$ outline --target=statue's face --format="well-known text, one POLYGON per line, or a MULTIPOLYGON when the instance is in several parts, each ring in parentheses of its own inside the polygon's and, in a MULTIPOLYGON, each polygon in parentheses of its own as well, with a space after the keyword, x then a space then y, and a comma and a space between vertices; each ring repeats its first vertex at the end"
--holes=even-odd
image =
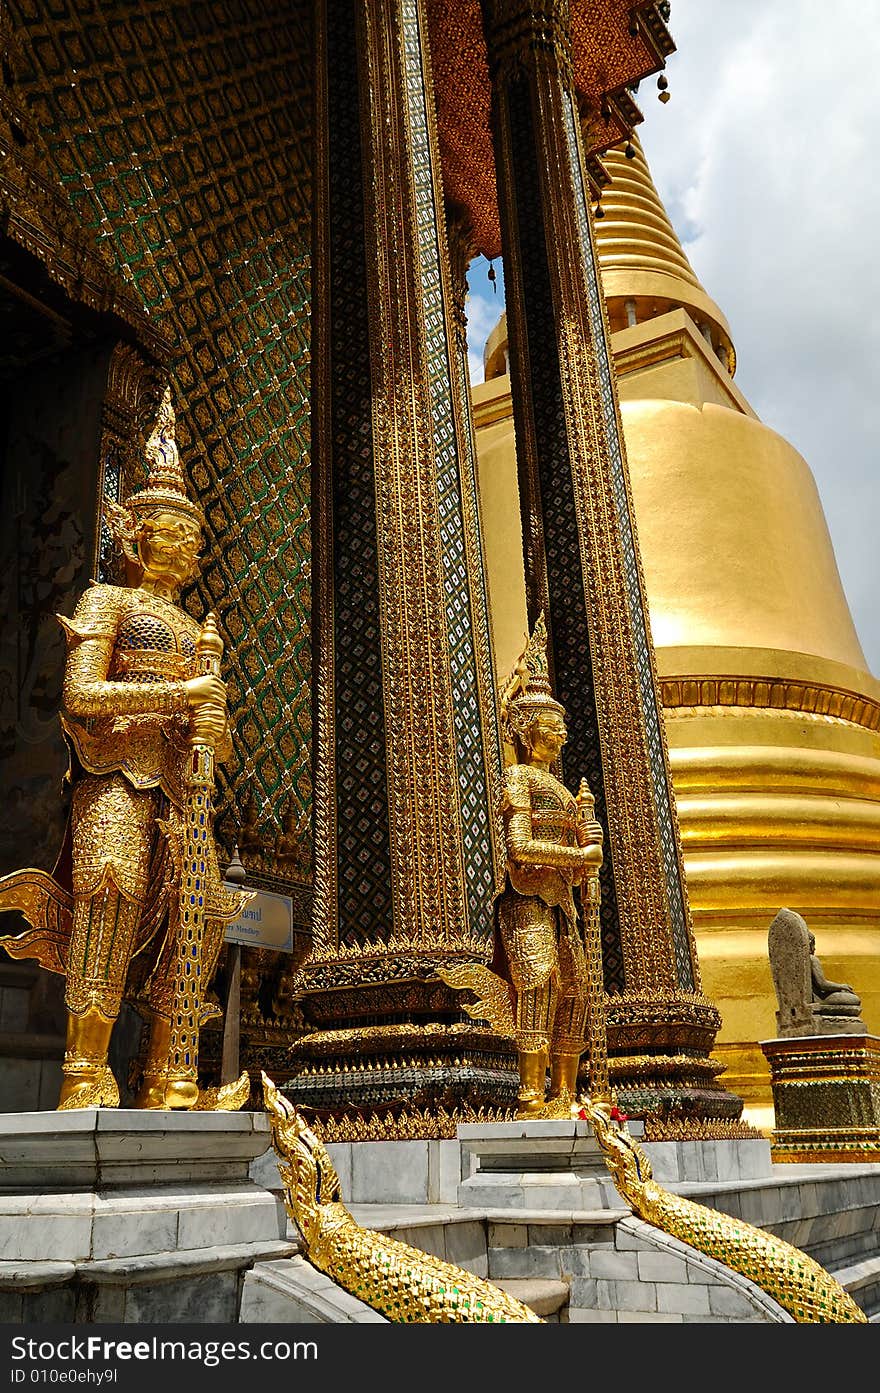
POLYGON ((551 710, 539 712, 529 728, 528 742, 533 758, 540 761, 551 763, 556 760, 567 738, 567 730, 562 713, 551 710))
POLYGON ((139 531, 137 542, 138 555, 143 567, 145 579, 158 580, 175 588, 181 586, 195 574, 197 560, 202 544, 201 529, 196 521, 174 512, 164 511, 152 515, 144 520, 139 531))

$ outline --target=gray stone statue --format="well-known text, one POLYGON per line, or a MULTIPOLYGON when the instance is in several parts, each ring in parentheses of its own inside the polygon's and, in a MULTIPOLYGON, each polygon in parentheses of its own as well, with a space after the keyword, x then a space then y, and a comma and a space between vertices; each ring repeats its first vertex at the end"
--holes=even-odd
POLYGON ((778 1006, 776 1018, 778 1037, 800 1037, 814 1035, 867 1033, 867 1028, 860 1015, 861 1001, 848 984, 833 982, 826 978, 815 952, 815 939, 801 915, 783 907, 770 925, 768 936, 768 951, 778 1006))

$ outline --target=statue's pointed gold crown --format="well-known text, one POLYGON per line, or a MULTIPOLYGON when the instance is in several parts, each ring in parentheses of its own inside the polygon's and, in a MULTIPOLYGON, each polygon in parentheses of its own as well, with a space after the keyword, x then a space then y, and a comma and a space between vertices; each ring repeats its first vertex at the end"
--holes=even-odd
POLYGON ((564 709, 553 697, 550 684, 547 651, 548 637, 543 611, 538 618, 521 656, 502 690, 500 709, 503 736, 510 743, 523 734, 538 710, 552 710, 564 714, 564 709))
POLYGON ((202 511, 188 496, 176 441, 176 419, 169 388, 165 388, 157 418, 152 432, 146 443, 147 481, 145 487, 128 497, 128 506, 135 519, 165 509, 182 513, 202 524, 205 520, 202 511))

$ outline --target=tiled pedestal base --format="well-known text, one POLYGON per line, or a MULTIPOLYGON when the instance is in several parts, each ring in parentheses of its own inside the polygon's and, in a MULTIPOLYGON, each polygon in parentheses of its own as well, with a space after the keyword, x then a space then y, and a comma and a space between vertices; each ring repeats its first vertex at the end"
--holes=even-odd
POLYGON ((880 1037, 848 1034, 773 1039, 760 1043, 770 1067, 776 1126, 772 1135, 771 1155, 775 1162, 880 1162, 880 1037))

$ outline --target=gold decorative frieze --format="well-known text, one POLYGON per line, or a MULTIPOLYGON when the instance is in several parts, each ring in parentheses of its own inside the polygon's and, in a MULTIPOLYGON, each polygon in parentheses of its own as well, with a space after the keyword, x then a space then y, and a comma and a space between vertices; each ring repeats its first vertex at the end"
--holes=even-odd
POLYGON ((361 1055, 370 1052, 375 1054, 399 1051, 415 1044, 429 1048, 433 1038, 439 1044, 456 1043, 460 1048, 469 1045, 498 1045, 497 1037, 489 1030, 470 1021, 447 1024, 430 1021, 420 1024, 391 1023, 311 1032, 308 1036, 309 1055, 315 1059, 336 1057, 343 1053, 361 1055))
POLYGON ((645 1119, 644 1139, 649 1142, 654 1141, 705 1141, 760 1140, 763 1134, 740 1119, 735 1120, 687 1118, 666 1119, 649 1114, 645 1119))
POLYGON ((661 694, 664 707, 670 715, 675 716, 684 708, 712 707, 775 710, 814 715, 856 724, 870 730, 880 730, 880 703, 864 695, 823 684, 767 678, 745 678, 733 676, 694 675, 661 681, 661 694))
POLYGON ((455 1139, 458 1126, 463 1123, 489 1123, 513 1121, 515 1113, 515 1103, 508 1108, 487 1107, 475 1109, 465 1105, 448 1112, 442 1105, 431 1109, 405 1108, 395 1113, 390 1112, 368 1111, 362 1114, 327 1117, 314 1116, 310 1118, 311 1127, 325 1143, 338 1142, 455 1139))
POLYGON ((639 1055, 617 1055, 608 1067, 612 1080, 616 1082, 625 1077, 641 1080, 649 1078, 686 1077, 690 1080, 712 1081, 724 1071, 724 1066, 717 1061, 683 1054, 661 1055, 639 1055))

